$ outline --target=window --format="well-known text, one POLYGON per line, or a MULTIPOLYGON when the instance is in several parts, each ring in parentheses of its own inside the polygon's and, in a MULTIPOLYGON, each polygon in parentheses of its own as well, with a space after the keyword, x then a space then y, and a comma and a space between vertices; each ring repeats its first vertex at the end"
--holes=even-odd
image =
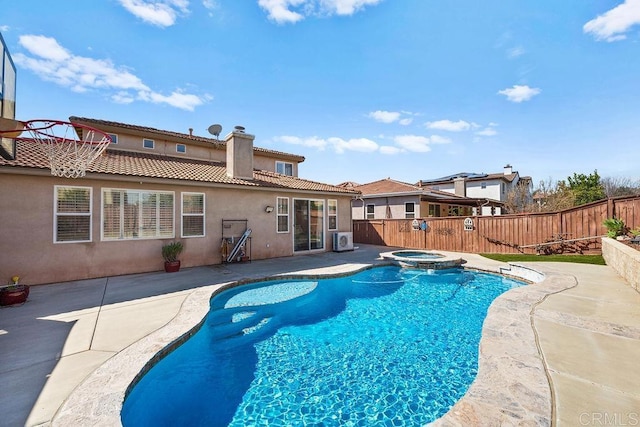
POLYGON ((487 188, 487 184, 486 182, 482 182, 481 185, 481 189, 485 189, 487 188))
POLYGON ((289 198, 277 197, 277 233, 289 233, 289 198))
POLYGON ((107 134, 111 139, 111 143, 113 144, 117 144, 118 142, 118 136, 117 134, 107 133, 107 134))
POLYGON ((186 145, 182 144, 176 144, 176 152, 179 153, 186 153, 186 145))
POLYGON ((175 238, 174 225, 174 192, 168 192, 120 189, 112 189, 104 188, 102 192, 102 240, 130 240, 152 238, 175 238))
POLYGON ((506 185, 507 184, 503 183, 502 182, 501 187, 502 194, 505 194, 506 192, 506 185))
POLYGON ((291 163, 286 162, 276 161, 276 172, 280 174, 289 176, 293 176, 293 164, 291 163))
POLYGON ((54 243, 77 242, 88 242, 92 241, 91 227, 92 211, 92 189, 88 187, 55 186, 54 189, 54 217, 54 243))
POLYGON ((405 218, 409 219, 414 218, 415 218, 415 203, 411 202, 407 202, 406 204, 405 202, 405 218))
POLYGON ((182 237, 205 237, 205 195, 202 193, 182 193, 182 237))
POLYGON ((143 139, 143 147, 149 149, 154 149, 154 144, 155 146, 154 140, 148 139, 143 139))
POLYGON ((441 210, 441 206, 437 204, 429 204, 429 216, 432 217, 440 217, 441 210))
POLYGON ((374 219, 374 211, 375 205, 373 204, 367 204, 366 207, 366 219, 374 219))
POLYGON ((336 230, 338 229, 337 220, 337 200, 328 200, 328 229, 331 230, 336 230))

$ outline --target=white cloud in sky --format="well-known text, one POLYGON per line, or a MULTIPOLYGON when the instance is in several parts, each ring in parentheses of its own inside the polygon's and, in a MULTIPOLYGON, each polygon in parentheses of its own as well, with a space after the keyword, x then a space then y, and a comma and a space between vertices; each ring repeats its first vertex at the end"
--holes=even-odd
POLYGON ((379 122, 386 123, 392 123, 400 119, 401 113, 397 112, 393 112, 377 110, 368 114, 368 118, 369 117, 379 122))
POLYGON ((206 9, 210 11, 209 14, 211 16, 213 11, 217 9, 218 9, 219 5, 216 0, 202 0, 202 3, 205 8, 206 9))
POLYGON ((268 18, 279 24, 295 23, 310 15, 352 15, 367 6, 379 4, 382 0, 258 0, 259 6, 267 12, 268 18))
POLYGON ((397 112, 393 112, 381 110, 377 110, 367 114, 367 117, 371 118, 379 122, 388 124, 397 122, 399 124, 405 126, 410 125, 413 121, 413 117, 402 117, 405 116, 412 116, 416 114, 407 111, 397 112))
POLYGON ((134 0, 119 0, 120 4, 128 11, 135 16, 147 23, 161 27, 166 27, 174 25, 178 16, 184 14, 188 13, 189 0, 158 0, 154 1, 134 0))
POLYGON ((451 139, 437 135, 432 135, 429 139, 432 144, 448 144, 452 142, 451 139))
POLYGON ((498 91, 498 94, 505 95, 509 101, 517 103, 530 100, 533 97, 539 94, 542 91, 538 88, 532 88, 526 85, 514 85, 513 87, 498 91))
POLYGON ((623 3, 590 21, 583 26, 583 32, 592 34, 598 41, 604 40, 610 42, 626 39, 625 33, 633 26, 640 24, 640 0, 625 0, 623 3))
POLYGON ((439 120, 432 122, 428 122, 425 124, 427 128, 431 129, 446 130, 444 131, 456 132, 465 131, 470 129, 472 125, 466 121, 460 120, 456 122, 449 120, 439 120))
POLYGON ((99 90, 109 93, 112 100, 118 103, 130 103, 138 100, 158 104, 165 104, 185 110, 192 111, 212 98, 207 95, 201 96, 185 93, 181 90, 175 90, 169 95, 164 95, 153 90, 143 83, 141 79, 123 67, 118 67, 108 60, 96 59, 75 55, 59 44, 54 38, 38 35, 24 35, 19 37, 19 44, 29 52, 30 56, 22 53, 13 54, 13 58, 18 65, 30 70, 43 79, 80 93, 92 90, 99 90))
POLYGON ((399 135, 394 138, 394 142, 405 150, 413 152, 426 152, 431 151, 431 147, 429 146, 430 140, 429 138, 423 136, 413 135, 399 135))
POLYGON ((341 154, 347 151, 366 152, 378 152, 382 154, 389 155, 397 154, 401 152, 430 152, 432 144, 447 144, 451 142, 450 139, 436 135, 430 136, 408 135, 400 135, 393 138, 394 146, 388 145, 381 146, 376 142, 366 138, 359 138, 345 139, 337 137, 323 138, 313 137, 303 138, 295 136, 279 136, 272 139, 276 142, 281 142, 315 148, 319 150, 331 149, 337 153, 341 154))
POLYGON ((10 29, 11 28, 7 25, 0 25, 0 31, 4 32, 8 32, 10 29))
POLYGON ((486 128, 482 130, 475 133, 476 135, 481 136, 486 136, 491 137, 489 136, 494 136, 498 133, 497 132, 494 128, 490 127, 486 127, 486 128))
POLYGON ((289 23, 295 23, 305 18, 303 15, 297 12, 290 10, 290 7, 295 7, 305 3, 305 0, 259 0, 258 2, 259 6, 265 10, 268 14, 268 18, 280 24, 289 23))
POLYGON ((364 138, 355 138, 347 140, 337 137, 331 137, 326 139, 315 137, 302 138, 295 136, 285 136, 274 137, 275 141, 315 148, 320 150, 324 150, 327 148, 331 148, 337 153, 341 154, 346 151, 369 152, 377 151, 379 147, 377 143, 371 140, 364 138))

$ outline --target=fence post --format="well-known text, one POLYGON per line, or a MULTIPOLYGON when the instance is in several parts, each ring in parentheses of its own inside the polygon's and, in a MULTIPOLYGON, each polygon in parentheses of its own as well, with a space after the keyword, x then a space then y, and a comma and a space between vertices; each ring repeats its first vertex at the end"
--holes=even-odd
POLYGON ((607 201, 607 218, 611 218, 615 217, 615 202, 612 198, 608 198, 607 201))

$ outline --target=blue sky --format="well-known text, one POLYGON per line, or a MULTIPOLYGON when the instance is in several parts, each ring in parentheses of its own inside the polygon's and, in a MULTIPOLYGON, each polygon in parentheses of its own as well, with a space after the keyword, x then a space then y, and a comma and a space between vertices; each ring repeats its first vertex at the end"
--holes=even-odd
POLYGON ((537 182, 564 179, 575 172, 588 174, 596 170, 601 176, 640 179, 640 0, 439 1, 431 0, 116 0, 70 1, 20 0, 2 5, 0 29, 17 66, 17 118, 23 120, 41 118, 64 119, 74 115, 140 125, 206 136, 210 124, 221 123, 224 135, 240 124, 257 137, 254 145, 306 156, 300 167, 300 177, 333 184, 348 181, 364 183, 388 177, 410 183, 460 172, 500 172, 505 163, 537 182))

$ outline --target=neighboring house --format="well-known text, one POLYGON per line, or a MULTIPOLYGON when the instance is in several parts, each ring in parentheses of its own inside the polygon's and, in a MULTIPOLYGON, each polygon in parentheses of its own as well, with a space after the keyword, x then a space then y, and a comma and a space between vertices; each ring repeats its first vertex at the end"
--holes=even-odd
POLYGON ((180 257, 183 267, 219 264, 225 261, 222 254, 223 238, 232 235, 237 239, 247 227, 252 230, 246 249, 253 260, 332 250, 332 234, 351 230, 351 201, 357 191, 298 178, 298 167, 304 157, 252 146, 255 138, 238 127, 221 141, 193 135, 191 130, 186 134, 121 123, 71 116, 70 121, 94 127, 110 135, 113 144, 87 169, 86 177, 74 179, 51 176, 46 157, 33 141, 18 141, 16 160, 0 160, 0 221, 3 225, 1 237, 0 281, 18 274, 29 285, 162 270, 161 246, 173 240, 181 240, 186 248, 180 257))
MULTIPOLYGON (((452 194, 463 197, 478 199, 485 199, 497 202, 507 203, 510 193, 517 190, 524 194, 528 202, 532 201, 531 191, 532 181, 531 177, 521 177, 517 171, 513 171, 512 165, 506 165, 501 173, 486 174, 482 173, 461 173, 441 178, 426 180, 422 180, 417 183, 418 187, 423 187, 452 194)), ((480 208, 479 215, 499 215, 503 212, 501 207, 489 204, 480 208)))
POLYGON ((345 188, 352 188, 362 193, 352 202, 352 219, 404 219, 455 216, 467 216, 474 215, 483 205, 499 208, 502 204, 486 199, 465 197, 441 191, 434 190, 386 178, 381 180, 365 184, 345 183, 339 185, 345 188))

